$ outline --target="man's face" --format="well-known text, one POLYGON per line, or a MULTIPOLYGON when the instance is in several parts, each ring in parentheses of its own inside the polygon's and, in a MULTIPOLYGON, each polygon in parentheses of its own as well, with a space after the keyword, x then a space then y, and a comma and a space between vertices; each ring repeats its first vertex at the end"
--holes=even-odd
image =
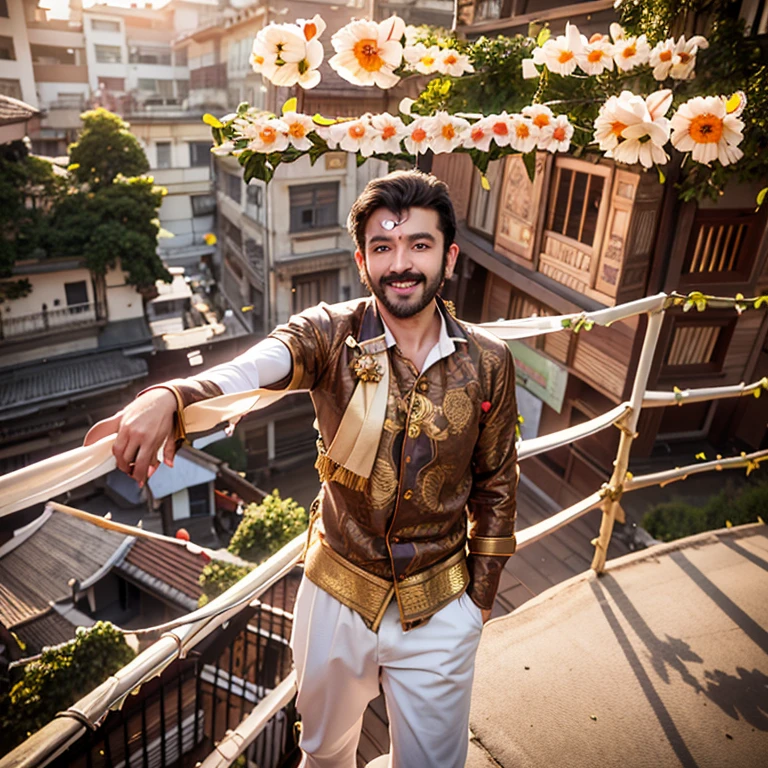
POLYGON ((407 209, 398 216, 383 208, 374 212, 367 222, 365 232, 365 256, 357 250, 355 257, 363 282, 389 313, 398 318, 409 318, 424 310, 433 300, 445 279, 452 274, 459 248, 453 243, 445 254, 443 233, 439 230, 439 214, 432 209, 418 208, 407 209))

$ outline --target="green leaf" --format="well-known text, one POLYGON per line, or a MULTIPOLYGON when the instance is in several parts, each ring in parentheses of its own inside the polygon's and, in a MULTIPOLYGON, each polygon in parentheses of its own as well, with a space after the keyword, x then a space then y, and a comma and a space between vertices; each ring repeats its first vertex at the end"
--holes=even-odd
POLYGON ((221 129, 225 126, 220 120, 213 115, 209 113, 205 113, 202 118, 202 121, 213 128, 221 129))
POLYGON ((536 43, 538 47, 542 47, 551 36, 551 29, 546 26, 540 30, 536 39, 536 43))
POLYGON ((297 97, 292 97, 285 102, 282 107, 282 114, 284 115, 289 112, 295 112, 297 108, 297 97))
POLYGON ((486 175, 485 174, 481 174, 481 185, 484 190, 489 191, 490 191, 491 187, 490 183, 486 175))
POLYGON ((238 114, 242 114, 246 112, 249 108, 249 103, 245 101, 243 101, 238 105, 237 110, 236 110, 238 114))
POLYGON ((766 195, 768 195, 768 187, 765 187, 758 192, 756 199, 757 208, 759 209, 762 205, 766 198, 766 195))
POLYGON ((664 173, 659 165, 656 165, 657 170, 658 172, 659 182, 660 184, 664 184, 666 180, 666 177, 664 173))
POLYGON ((536 152, 537 151, 533 150, 530 152, 522 155, 523 161, 529 178, 532 183, 535 179, 536 159, 536 152))
POLYGON ((339 121, 335 119, 325 118, 317 112, 312 118, 313 122, 318 125, 323 126, 329 126, 334 125, 339 121))
POLYGON ((366 162, 368 158, 358 153, 356 156, 356 160, 357 168, 361 166, 366 162))

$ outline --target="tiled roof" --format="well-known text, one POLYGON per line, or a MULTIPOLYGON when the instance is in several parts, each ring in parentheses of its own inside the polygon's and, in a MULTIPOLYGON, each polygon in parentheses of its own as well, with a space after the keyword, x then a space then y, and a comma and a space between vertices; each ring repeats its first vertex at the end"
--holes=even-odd
POLYGON ((29 656, 40 652, 43 647, 56 645, 74 639, 76 627, 59 614, 55 609, 51 608, 48 612, 14 629, 15 634, 26 644, 25 656, 29 656))
POLYGON ((68 515, 54 512, 40 527, 0 559, 0 622, 10 628, 21 622, 48 611, 50 602, 66 598, 72 594, 67 582, 73 577, 83 582, 104 566, 127 538, 122 534, 103 529, 68 515))
POLYGON ((124 356, 120 351, 101 353, 96 353, 57 360, 41 361, 34 365, 0 373, 0 413, 53 398, 94 390, 144 377, 148 371, 147 363, 142 359, 124 356))
POLYGON ((21 101, 5 95, 0 94, 0 125, 7 125, 17 123, 24 122, 40 114, 38 110, 27 104, 21 101))
POLYGON ((202 592, 199 582, 199 577, 204 567, 210 560, 209 556, 195 548, 157 539, 139 538, 115 569, 119 573, 139 582, 159 595, 174 602, 184 608, 195 608, 202 592))

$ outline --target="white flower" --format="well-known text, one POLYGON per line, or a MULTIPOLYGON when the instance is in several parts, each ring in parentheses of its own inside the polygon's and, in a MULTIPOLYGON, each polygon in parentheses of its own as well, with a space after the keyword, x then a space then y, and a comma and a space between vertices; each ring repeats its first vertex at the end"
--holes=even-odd
POLYGON ((405 23, 395 15, 379 23, 369 21, 353 21, 335 33, 331 39, 334 48, 337 52, 329 61, 330 66, 342 77, 353 84, 370 86, 375 85, 383 89, 392 88, 400 79, 393 72, 402 63, 403 49, 400 41, 405 31, 405 23))
POLYGON ((423 27, 417 27, 413 25, 407 25, 404 32, 405 38, 405 46, 414 46, 419 38, 423 35, 425 31, 423 27))
POLYGON ((621 25, 615 22, 612 22, 609 27, 610 35, 614 42, 615 43, 626 38, 626 34, 625 31, 621 25))
POLYGON ((477 149, 483 152, 488 152, 493 135, 491 125, 492 116, 482 118, 470 126, 469 130, 465 135, 463 141, 463 146, 470 149, 477 149))
POLYGON ((542 128, 540 134, 538 142, 538 148, 553 153, 558 151, 567 152, 570 146, 570 140, 574 131, 574 127, 570 124, 566 115, 559 115, 552 120, 549 124, 542 128))
POLYGON ((542 47, 535 48, 532 54, 534 64, 545 65, 551 71, 563 75, 571 75, 577 67, 577 55, 581 54, 583 50, 582 38, 576 26, 567 22, 565 35, 559 36, 555 39, 549 38, 542 47))
POLYGON ((437 46, 426 47, 422 42, 404 49, 404 58, 411 66, 411 68, 423 74, 431 74, 438 71, 438 57, 440 52, 437 46))
POLYGON ((513 149, 523 153, 527 153, 535 149, 539 141, 541 130, 531 120, 520 115, 513 115, 510 120, 510 125, 511 139, 510 144, 513 149))
POLYGON ((523 108, 522 112, 523 116, 529 118, 535 127, 542 129, 554 120, 554 115, 549 107, 542 105, 532 105, 523 108))
POLYGON ((672 103, 672 91, 665 89, 653 93, 645 99, 628 91, 624 91, 617 97, 610 97, 601 109, 595 124, 595 138, 608 157, 612 157, 618 162, 629 164, 640 162, 647 169, 654 164, 665 164, 669 158, 663 148, 669 138, 669 122, 664 116, 672 103))
POLYGON ((504 147, 509 146, 512 136, 512 131, 510 118, 505 111, 498 115, 491 115, 486 118, 495 142, 500 147, 504 147))
POLYGON ((301 31, 295 24, 279 24, 273 22, 259 31, 256 40, 264 50, 267 60, 274 61, 279 65, 285 62, 297 62, 306 56, 305 40, 301 31))
POLYGON ((411 115, 412 108, 415 103, 415 99, 408 97, 404 97, 400 102, 398 106, 398 111, 402 114, 407 115, 411 115))
POLYGON ((686 41, 684 36, 681 37, 676 45, 669 74, 673 79, 684 80, 690 79, 694 77, 694 70, 696 62, 696 55, 699 49, 706 49, 709 45, 708 41, 702 36, 694 36, 690 40, 686 41))
POLYGON ((287 127, 287 133, 289 141, 296 149, 304 151, 309 150, 313 143, 306 137, 309 133, 316 129, 311 117, 291 111, 283 114, 281 120, 287 127))
POLYGON ((429 146, 435 154, 451 152, 457 147, 461 145, 470 128, 469 122, 465 119, 453 116, 445 112, 438 112, 433 117, 428 130, 429 138, 429 146))
POLYGON ((330 135, 333 142, 343 150, 350 152, 359 152, 366 157, 370 156, 374 151, 373 142, 376 133, 369 120, 371 115, 365 115, 358 119, 343 121, 330 126, 330 135))
POLYGON ((439 51, 438 56, 438 68, 441 73, 456 77, 459 77, 465 73, 469 73, 474 72, 474 67, 469 61, 468 55, 460 53, 456 50, 450 48, 439 51))
POLYGON ((306 43, 306 56, 297 62, 286 62, 277 68, 270 78, 271 82, 276 85, 289 87, 298 83, 302 88, 309 89, 315 87, 320 81, 321 77, 318 68, 322 62, 324 54, 322 44, 315 39, 306 43))
POLYGON ((315 14, 312 19, 307 20, 303 19, 297 19, 297 25, 302 32, 306 41, 309 42, 318 38, 326 30, 326 23, 319 14, 315 14))
POLYGON ((252 137, 247 148, 253 151, 266 153, 283 151, 287 148, 289 143, 288 132, 288 127, 282 120, 276 119, 269 119, 252 125, 252 137))
POLYGON ((744 123, 734 114, 728 114, 725 97, 710 96, 708 97, 694 97, 680 107, 671 120, 672 134, 671 139, 674 146, 682 152, 690 151, 693 160, 708 165, 714 160, 719 160, 723 166, 737 161, 744 155, 737 145, 742 142, 744 123))
POLYGON ((410 155, 424 154, 429 148, 429 131, 433 118, 429 117, 419 117, 406 127, 407 132, 404 141, 405 147, 410 155))
POLYGON ((582 35, 583 51, 577 57, 577 61, 580 68, 586 73, 590 75, 598 75, 607 70, 612 70, 614 65, 613 58, 613 46, 607 36, 595 34, 588 41, 582 35))
POLYGON ((523 74, 523 79, 530 79, 539 77, 539 72, 535 65, 533 58, 528 58, 523 60, 522 64, 523 74))
POLYGON ((278 54, 273 50, 268 50, 264 43, 257 37, 254 41, 249 61, 254 72, 259 73, 268 79, 272 76, 277 68, 276 59, 278 54))
POLYGON ((373 139, 373 146, 374 152, 381 153, 397 153, 401 151, 400 143, 407 131, 406 127, 401 119, 388 113, 374 115, 371 119, 371 124, 376 132, 373 139))
POLYGON ((663 81, 668 77, 672 64, 672 60, 675 53, 675 42, 674 38, 670 38, 664 41, 661 41, 651 50, 649 63, 653 69, 653 76, 658 81, 663 81))
POLYGON ((232 141, 225 141, 221 145, 215 146, 211 149, 212 154, 219 156, 225 156, 231 154, 235 149, 235 143, 232 141))
POLYGON ((272 23, 258 32, 250 59, 252 68, 276 85, 289 87, 298 83, 304 88, 312 88, 320 82, 320 75, 317 70, 323 59, 323 50, 322 45, 317 38, 325 28, 325 24, 317 14, 312 20, 299 20, 298 24, 282 24, 272 23))
POLYGON ((638 37, 622 37, 615 41, 613 55, 617 68, 623 71, 627 71, 637 66, 648 63, 650 56, 650 48, 645 35, 641 35, 638 37))

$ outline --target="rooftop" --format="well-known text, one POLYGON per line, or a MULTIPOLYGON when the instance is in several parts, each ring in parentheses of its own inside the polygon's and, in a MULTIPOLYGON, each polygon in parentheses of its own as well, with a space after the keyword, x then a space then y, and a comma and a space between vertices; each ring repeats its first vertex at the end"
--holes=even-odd
POLYGON ((41 114, 40 111, 22 101, 0 93, 0 126, 25 122, 41 114))
POLYGON ((509 615, 487 624, 478 654, 470 725, 473 735, 468 768, 558 766, 567 753, 569 768, 603 765, 764 766, 768 727, 766 657, 768 642, 768 533, 764 525, 756 524, 698 535, 612 560, 601 577, 589 571, 552 588, 509 615))
POLYGON ((56 512, 46 512, 23 532, 0 548, 0 621, 9 629, 20 623, 48 612, 50 603, 69 598, 73 592, 68 582, 72 577, 84 584, 103 569, 129 537, 56 512))

